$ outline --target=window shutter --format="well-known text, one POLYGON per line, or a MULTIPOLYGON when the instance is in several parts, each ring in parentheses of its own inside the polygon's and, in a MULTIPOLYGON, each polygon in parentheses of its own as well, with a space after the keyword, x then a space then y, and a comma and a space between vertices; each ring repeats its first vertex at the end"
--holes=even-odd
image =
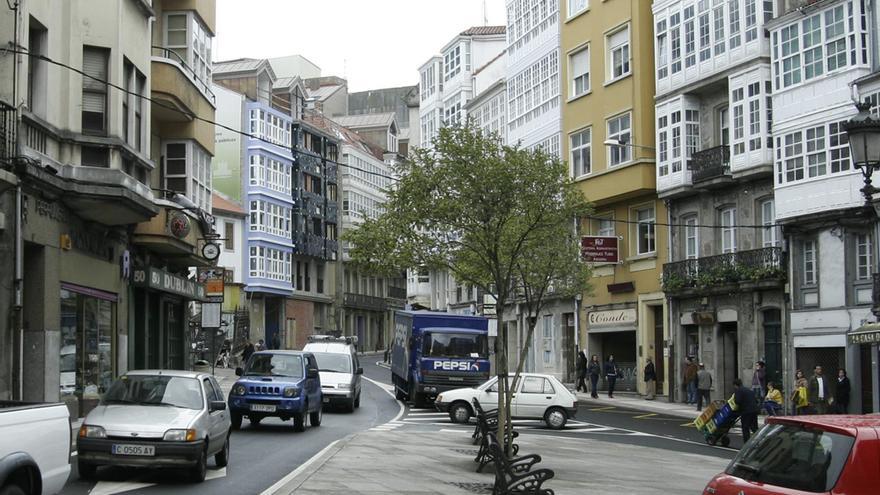
MULTIPOLYGON (((88 75, 103 81, 107 81, 107 53, 105 50, 88 47, 84 47, 83 52, 83 72, 88 75)), ((106 91, 106 85, 89 77, 83 76, 83 88, 102 91, 106 91)))
POLYGON ((608 44, 611 49, 613 49, 625 44, 628 42, 629 32, 628 27, 627 29, 623 29, 613 34, 609 37, 608 44))
POLYGON ((573 55, 571 59, 572 66, 572 70, 571 72, 574 77, 577 77, 586 74, 589 70, 589 49, 585 49, 573 55))

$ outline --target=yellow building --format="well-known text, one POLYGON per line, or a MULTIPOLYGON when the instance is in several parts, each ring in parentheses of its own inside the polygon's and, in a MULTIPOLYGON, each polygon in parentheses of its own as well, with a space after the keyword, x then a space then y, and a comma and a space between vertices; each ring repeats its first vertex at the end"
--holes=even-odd
POLYGON ((651 2, 642 0, 564 0, 561 10, 562 111, 563 149, 573 176, 586 196, 595 206, 593 216, 582 221, 580 234, 618 237, 620 263, 594 264, 593 293, 585 295, 579 334, 579 345, 605 362, 612 353, 622 374, 614 389, 645 392, 642 371, 649 356, 654 360, 658 374, 657 393, 666 393, 668 364, 664 358, 666 332, 665 301, 660 285, 663 264, 667 257, 667 229, 653 222, 666 223, 666 210, 656 193, 654 135, 654 76, 651 2))

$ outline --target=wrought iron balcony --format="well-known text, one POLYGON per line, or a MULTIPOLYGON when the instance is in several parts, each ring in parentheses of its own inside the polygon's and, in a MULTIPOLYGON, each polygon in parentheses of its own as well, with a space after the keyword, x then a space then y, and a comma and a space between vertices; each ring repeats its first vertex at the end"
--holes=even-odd
POLYGON ((346 292, 344 295, 344 306, 369 310, 383 311, 386 307, 386 303, 384 299, 380 297, 370 296, 362 294, 350 293, 346 292))
MULTIPOLYGON (((709 290, 716 287, 763 282, 773 282, 782 283, 786 278, 786 258, 782 248, 772 247, 724 254, 664 264, 663 270, 663 291, 669 293, 678 293, 690 290, 709 290)), ((875 277, 875 295, 877 288, 877 282, 875 277)))
POLYGON ((688 163, 688 167, 692 172, 692 179, 694 183, 714 179, 720 177, 730 176, 730 148, 726 145, 722 145, 693 153, 691 158, 688 163))
POLYGON ((15 108, 0 100, 0 160, 4 161, 3 165, 12 160, 16 156, 16 151, 15 147, 17 131, 17 113, 15 108))

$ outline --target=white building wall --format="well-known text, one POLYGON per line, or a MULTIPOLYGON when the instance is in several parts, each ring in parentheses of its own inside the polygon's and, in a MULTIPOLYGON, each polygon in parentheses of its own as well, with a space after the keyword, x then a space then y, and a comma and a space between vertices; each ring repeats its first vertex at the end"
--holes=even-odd
POLYGON ((215 213, 215 227, 218 233, 225 236, 226 228, 226 224, 233 224, 233 244, 232 249, 227 249, 225 241, 219 241, 221 248, 220 256, 218 259, 218 266, 233 270, 233 283, 240 284, 244 283, 244 219, 230 216, 222 216, 215 213))

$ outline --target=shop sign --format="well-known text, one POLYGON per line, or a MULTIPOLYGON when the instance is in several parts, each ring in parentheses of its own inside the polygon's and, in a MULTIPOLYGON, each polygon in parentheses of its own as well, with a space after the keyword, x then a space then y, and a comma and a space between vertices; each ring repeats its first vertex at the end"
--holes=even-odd
POLYGON ((870 324, 864 326, 853 332, 847 335, 849 344, 854 344, 858 345, 863 344, 880 344, 880 324, 870 324))
POLYGON ((225 268, 219 267, 200 267, 197 271, 197 277, 199 282, 205 285, 206 296, 212 299, 219 298, 221 303, 224 295, 225 268))
POLYGON ((591 327, 617 326, 634 325, 637 320, 636 309, 622 309, 620 310, 596 311, 588 313, 588 325, 591 327))
POLYGON ((151 267, 134 269, 132 277, 133 285, 138 286, 182 296, 186 298, 201 301, 205 300, 205 289, 204 285, 195 281, 151 267))
POLYGON ((619 241, 618 237, 612 236, 583 236, 581 240, 581 253, 583 261, 593 263, 620 263, 619 252, 619 241))

